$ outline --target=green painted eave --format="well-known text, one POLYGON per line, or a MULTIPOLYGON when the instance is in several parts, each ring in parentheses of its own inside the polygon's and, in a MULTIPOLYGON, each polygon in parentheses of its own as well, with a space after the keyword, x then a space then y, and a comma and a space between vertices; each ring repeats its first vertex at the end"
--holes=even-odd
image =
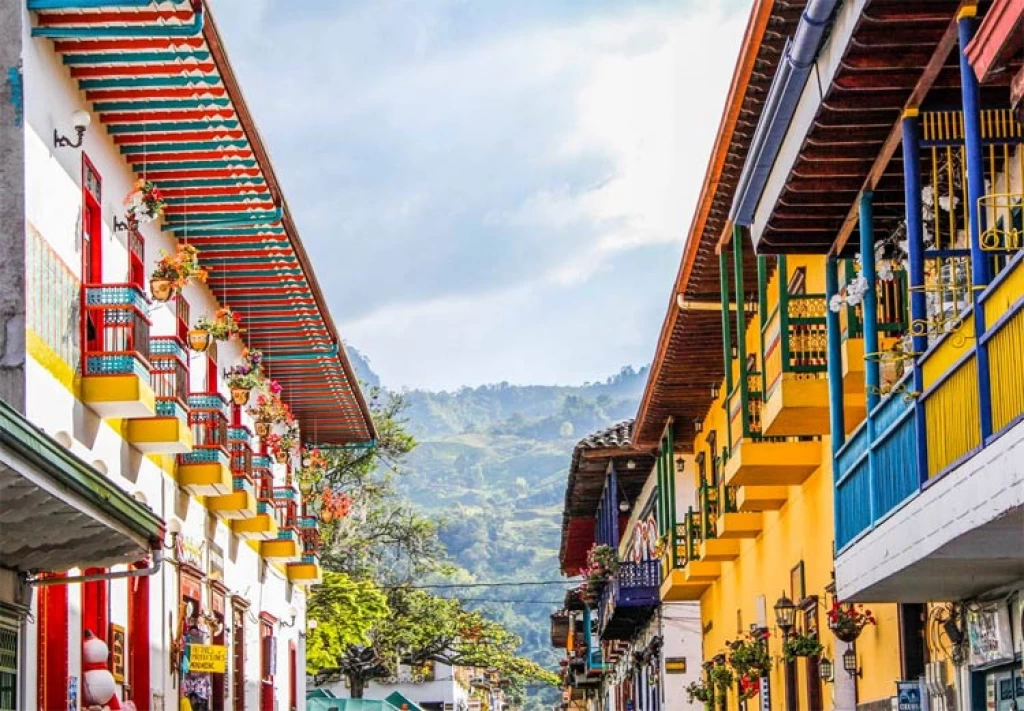
POLYGON ((160 542, 162 537, 163 522, 157 515, 104 476, 29 422, 25 417, 5 402, 0 401, 0 443, 14 451, 49 477, 59 486, 77 494, 135 534, 152 542, 160 542))

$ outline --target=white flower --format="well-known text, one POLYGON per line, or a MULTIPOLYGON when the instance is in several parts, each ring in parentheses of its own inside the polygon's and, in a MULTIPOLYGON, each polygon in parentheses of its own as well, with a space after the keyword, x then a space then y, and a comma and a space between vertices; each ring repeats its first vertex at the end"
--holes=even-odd
POLYGON ((959 203, 959 198, 955 196, 949 197, 951 196, 939 196, 939 203, 939 208, 949 213, 952 209, 956 208, 959 203))
POLYGON ((892 262, 889 260, 883 259, 878 263, 877 275, 879 279, 888 282, 894 280, 894 274, 892 262))
POLYGON ((931 207, 934 203, 934 191, 932 186, 924 186, 921 191, 921 199, 923 204, 931 207))
POLYGON ((832 312, 836 313, 840 312, 844 305, 844 301, 843 296, 839 294, 836 294, 831 297, 829 304, 829 307, 832 312))

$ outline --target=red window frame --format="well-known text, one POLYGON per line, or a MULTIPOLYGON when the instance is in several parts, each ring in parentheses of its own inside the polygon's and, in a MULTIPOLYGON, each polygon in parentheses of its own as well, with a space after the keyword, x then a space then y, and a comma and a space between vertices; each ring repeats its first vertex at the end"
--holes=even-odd
POLYGON ((246 607, 235 602, 232 607, 232 658, 233 662, 232 675, 233 711, 245 711, 245 621, 246 607))
POLYGON ((274 711, 274 665, 275 661, 272 656, 274 644, 274 625, 277 620, 267 613, 261 613, 259 620, 260 652, 260 692, 259 707, 260 711, 274 711))
MULTIPOLYGON (((81 174, 82 206, 81 218, 82 226, 82 265, 83 303, 85 285, 101 284, 103 280, 102 257, 102 211, 101 202, 102 178, 89 158, 83 152, 81 174)), ((82 351, 83 367, 89 352, 95 352, 101 346, 102 324, 96 322, 96 315, 85 309, 81 324, 81 343, 85 346, 82 351)))
MULTIPOLYGON (((216 645, 224 645, 226 629, 228 622, 226 618, 226 595, 227 589, 215 582, 211 587, 211 612, 216 619, 220 631, 213 635, 211 644, 216 645)), ((210 711, 226 711, 227 674, 212 673, 211 678, 212 692, 210 702, 210 711)))
MULTIPOLYGON (((131 692, 130 697, 138 711, 150 711, 150 610, 150 578, 145 576, 129 578, 128 613, 128 680, 131 692)), ((145 567, 144 563, 135 566, 136 568, 145 567)))
POLYGON ((216 342, 211 342, 206 354, 206 381, 205 385, 207 393, 215 393, 219 392, 219 377, 217 361, 217 353, 216 342))
MULTIPOLYGON (((37 593, 37 705, 39 709, 59 709, 67 707, 68 649, 68 589, 66 585, 40 586, 37 593)), ((53 576, 63 578, 64 573, 53 576)))

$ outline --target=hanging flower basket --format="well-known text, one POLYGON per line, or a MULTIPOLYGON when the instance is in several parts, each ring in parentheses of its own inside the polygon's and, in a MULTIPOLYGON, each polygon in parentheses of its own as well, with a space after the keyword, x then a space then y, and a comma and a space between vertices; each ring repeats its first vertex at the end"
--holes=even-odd
POLYGON ((280 464, 285 464, 288 460, 288 453, 282 450, 274 452, 275 461, 280 464))
POLYGON ((150 291, 153 299, 159 302, 168 302, 175 294, 174 282, 171 279, 162 277, 154 277, 150 279, 150 291))
POLYGON ((265 379, 262 372, 262 354, 259 350, 245 348, 242 353, 242 362, 224 370, 227 385, 231 392, 233 404, 243 406, 247 404, 252 390, 260 387, 265 379))
POLYGON ((125 203, 128 207, 126 218, 129 225, 132 229, 137 229, 138 225, 152 222, 163 215, 166 204, 159 189, 152 181, 141 179, 134 184, 133 189, 125 199, 125 203))
POLYGON ((208 349, 211 342, 211 335, 208 329, 196 327, 189 330, 188 337, 189 346, 193 351, 200 352, 204 352, 208 349))
POLYGON ((150 284, 150 289, 153 296, 157 301, 165 302, 179 292, 191 281, 202 283, 206 282, 208 274, 207 270, 200 266, 198 250, 194 246, 184 243, 179 243, 176 247, 175 253, 171 255, 161 249, 161 257, 151 275, 150 284))
POLYGON ((783 646, 783 657, 786 662, 792 662, 799 657, 819 657, 824 650, 823 646, 816 636, 803 634, 796 634, 787 639, 783 646))
POLYGON ((875 625, 876 621, 871 611, 862 606, 836 600, 831 609, 827 613, 829 627, 838 640, 848 643, 852 643, 859 637, 865 626, 870 625, 875 625))
POLYGON ((199 318, 196 327, 206 329, 210 334, 212 338, 218 341, 225 341, 238 336, 246 330, 240 327, 241 319, 240 315, 233 313, 230 308, 225 307, 217 310, 212 320, 204 316, 199 318))
POLYGON ((254 423, 254 427, 256 435, 261 438, 266 438, 270 434, 272 422, 259 420, 254 423))

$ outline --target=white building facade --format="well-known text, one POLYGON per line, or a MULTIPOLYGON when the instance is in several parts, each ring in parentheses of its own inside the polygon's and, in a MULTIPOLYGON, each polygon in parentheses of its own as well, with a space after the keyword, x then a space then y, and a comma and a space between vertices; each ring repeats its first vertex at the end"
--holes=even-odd
MULTIPOLYGON (((14 318, 8 321, 4 358, 17 366, 4 384, 4 399, 45 438, 42 446, 57 444, 95 480, 114 486, 135 514, 158 522, 159 535, 143 539, 122 521, 109 523, 110 546, 83 546, 99 525, 82 524, 78 540, 65 541, 62 556, 17 557, 18 539, 31 548, 35 528, 75 525, 70 517, 47 517, 52 504, 20 513, 16 497, 0 495, 5 651, 14 649, 0 709, 81 709, 96 700, 89 674, 104 666, 116 682, 111 708, 178 709, 186 698, 193 709, 280 710, 305 707, 304 632, 308 587, 319 581, 318 523, 298 486, 302 464, 299 447, 274 441, 281 428, 262 431, 245 399, 233 401, 224 370, 246 362, 247 349, 262 350, 265 374, 280 384, 306 443, 360 447, 372 441, 372 425, 275 179, 203 2, 108 2, 17 0, 0 10, 10 101, 4 106, 3 156, 5 245, 21 279, 6 286, 14 318), (158 301, 146 288, 159 259, 185 242, 197 248, 210 281, 194 280, 165 302, 158 301), (240 317, 244 332, 200 352, 189 347, 189 334, 202 316, 215 323, 227 307, 240 317), (124 202, 142 179, 162 190, 166 206, 157 220, 132 224, 124 202), (108 644, 108 660, 83 660, 83 644, 91 634, 108 644)), ((79 517, 104 521, 103 502, 84 501, 79 517)), ((65 488, 50 486, 53 510, 73 499, 65 488)))

